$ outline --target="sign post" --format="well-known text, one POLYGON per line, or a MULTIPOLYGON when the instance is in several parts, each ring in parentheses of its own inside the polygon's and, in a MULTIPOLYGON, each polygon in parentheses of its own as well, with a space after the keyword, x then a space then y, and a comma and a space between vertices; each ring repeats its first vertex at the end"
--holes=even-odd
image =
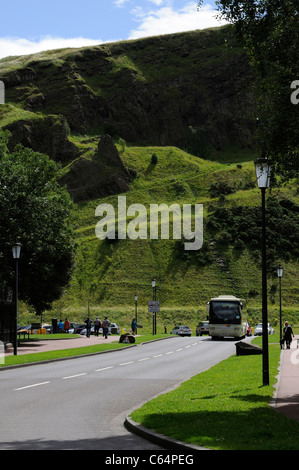
POLYGON ((153 300, 148 302, 148 311, 149 313, 153 313, 153 335, 157 334, 156 333, 156 313, 159 312, 160 312, 160 305, 159 301, 155 300, 153 300))

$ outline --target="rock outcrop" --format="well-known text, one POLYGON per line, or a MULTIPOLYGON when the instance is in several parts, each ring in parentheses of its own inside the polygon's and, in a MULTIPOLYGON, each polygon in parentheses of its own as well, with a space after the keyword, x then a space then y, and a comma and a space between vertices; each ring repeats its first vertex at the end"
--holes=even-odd
POLYGON ((66 186, 71 196, 75 202, 103 197, 109 195, 118 194, 129 190, 130 175, 119 155, 118 151, 109 135, 104 135, 99 142, 97 151, 91 160, 82 157, 72 164, 69 171, 65 176, 61 178, 60 183, 66 186))
POLYGON ((67 133, 67 126, 65 118, 57 116, 52 116, 50 115, 43 118, 28 120, 21 120, 17 121, 5 127, 12 133, 9 142, 9 149, 12 151, 17 144, 21 144, 25 147, 31 148, 35 151, 47 154, 54 160, 58 162, 69 162, 79 157, 80 154, 76 146, 68 140, 67 133))

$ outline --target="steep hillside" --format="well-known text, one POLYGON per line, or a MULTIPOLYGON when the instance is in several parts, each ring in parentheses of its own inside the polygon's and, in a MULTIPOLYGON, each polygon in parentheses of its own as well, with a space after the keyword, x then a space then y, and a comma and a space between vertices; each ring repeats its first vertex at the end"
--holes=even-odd
MULTIPOLYGON (((224 164, 201 159, 173 147, 128 147, 124 150, 118 146, 123 162, 130 171, 136 173, 128 192, 122 193, 127 199, 127 207, 135 203, 145 205, 149 216, 151 204, 195 204, 203 204, 204 214, 204 225, 203 248, 197 252, 193 251, 185 252, 179 240, 146 239, 100 240, 96 237, 95 228, 100 219, 95 214, 97 206, 104 203, 111 204, 115 209, 117 225, 118 195, 78 203, 76 207, 76 218, 79 247, 76 268, 71 285, 65 295, 56 305, 54 311, 64 310, 69 315, 81 318, 86 314, 88 305, 92 315, 109 313, 110 317, 117 319, 122 325, 127 324, 134 313, 134 294, 138 292, 138 309, 142 324, 150 323, 152 315, 147 313, 147 303, 152 297, 151 281, 153 276, 157 279, 157 297, 161 303, 159 318, 160 331, 164 325, 170 326, 176 321, 189 321, 193 324, 198 317, 205 318, 205 305, 209 298, 223 293, 246 297, 252 320, 259 321, 261 317, 261 282, 260 249, 253 249, 251 244, 243 238, 248 233, 253 240, 260 235, 259 215, 260 205, 260 191, 256 188, 254 164, 250 162, 224 164), (257 228, 251 215, 243 220, 244 226, 238 236, 230 236, 222 225, 228 216, 227 211, 243 208, 252 209, 257 216, 257 228), (215 184, 223 182, 231 189, 227 194, 215 193, 215 184), (217 211, 223 214, 218 221, 219 227, 214 229, 210 222, 217 211), (157 164, 151 163, 153 153, 157 158, 157 164)), ((273 322, 277 323, 279 295, 275 268, 279 261, 284 264, 283 295, 284 315, 290 316, 298 314, 299 288, 298 244, 284 250, 275 241, 285 232, 286 239, 294 235, 286 233, 286 221, 273 218, 269 243, 272 251, 275 245, 274 267, 268 281, 269 309, 273 322)), ((270 194, 279 201, 293 201, 298 221, 298 182, 293 182, 284 187, 273 189, 270 194)), ((127 217, 127 224, 133 218, 127 217)), ((234 220, 229 225, 234 226, 234 220)))
POLYGON ((42 150, 47 144, 48 150, 55 159, 62 161, 72 160, 74 156, 73 146, 64 144, 57 155, 55 144, 49 142, 51 133, 58 134, 58 120, 60 124, 59 141, 67 140, 67 134, 100 134, 104 131, 114 137, 118 136, 130 143, 157 145, 173 145, 187 149, 191 144, 198 151, 223 150, 228 146, 243 148, 252 147, 252 125, 254 108, 250 86, 250 73, 246 55, 235 43, 230 28, 220 28, 103 45, 97 47, 51 51, 33 55, 0 60, 0 78, 5 83, 7 106, 1 107, 0 116, 2 123, 16 134, 13 140, 38 147, 37 140, 42 150), (47 127, 47 137, 38 129, 47 127))
MULTIPOLYGON (((76 265, 71 285, 47 314, 48 319, 66 314, 75 320, 83 321, 89 305, 91 315, 107 313, 121 324, 128 322, 134 313, 134 293, 138 292, 138 306, 141 322, 150 324, 152 315, 147 313, 147 303, 152 297, 151 280, 153 276, 157 279, 157 296, 161 302, 160 327, 180 321, 196 322, 199 316, 205 318, 205 305, 209 298, 222 293, 246 297, 253 321, 259 321, 261 313, 260 222, 260 192, 256 187, 253 161, 256 156, 253 137, 255 117, 249 68, 246 56, 234 41, 229 27, 102 45, 97 47, 51 51, 33 55, 0 60, 0 80, 4 81, 6 89, 6 104, 0 106, 0 127, 11 130, 10 149, 19 143, 47 154, 62 165, 61 183, 66 185, 75 202, 74 221, 79 239, 76 265), (126 196, 127 205, 142 204, 149 213, 152 204, 203 204, 204 219, 203 248, 198 251, 185 251, 180 240, 143 239, 99 240, 94 230, 99 220, 95 213, 97 207, 105 203, 117 208, 118 195, 126 196)), ((273 320, 277 320, 278 290, 274 267, 280 262, 285 266, 282 297, 286 315, 298 315, 299 288, 298 241, 296 237, 299 199, 298 181, 291 181, 288 185, 274 188, 268 192, 269 208, 269 307, 273 320)))

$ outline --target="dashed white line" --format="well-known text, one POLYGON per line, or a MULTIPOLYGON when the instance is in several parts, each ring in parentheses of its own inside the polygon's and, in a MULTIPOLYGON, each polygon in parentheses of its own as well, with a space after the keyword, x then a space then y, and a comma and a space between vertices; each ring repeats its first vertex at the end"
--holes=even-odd
POLYGON ((82 374, 78 374, 71 376, 63 377, 62 380, 65 380, 75 378, 82 376, 84 376, 88 373, 80 373, 82 374))
POLYGON ((27 386, 15 389, 13 390, 17 391, 31 388, 40 386, 50 383, 49 381, 46 382, 34 384, 27 386))
MULTIPOLYGON (((51 382, 47 381, 45 382, 39 383, 26 386, 15 389, 13 390, 18 391, 28 389, 48 384, 51 382)), ((63 377, 62 380, 65 380, 80 377, 87 375, 87 373, 80 373, 82 374, 78 374, 71 376, 63 377)), ((108 370, 114 368, 114 366, 110 366, 106 367, 95 370, 95 372, 99 372, 108 370)), ((183 348, 176 349, 176 352, 179 352, 192 346, 195 346, 199 344, 197 343, 193 343, 192 345, 188 345, 183 348)), ((135 362, 133 361, 123 363, 119 364, 119 366, 123 366, 127 365, 132 364, 135 362)), ((148 357, 140 359, 139 358, 138 362, 142 362, 151 359, 148 357)), ((160 354, 153 356, 153 358, 158 358, 163 356, 163 354, 160 354)), ((170 351, 166 353, 165 354, 165 355, 169 355, 174 353, 174 351, 170 351)))

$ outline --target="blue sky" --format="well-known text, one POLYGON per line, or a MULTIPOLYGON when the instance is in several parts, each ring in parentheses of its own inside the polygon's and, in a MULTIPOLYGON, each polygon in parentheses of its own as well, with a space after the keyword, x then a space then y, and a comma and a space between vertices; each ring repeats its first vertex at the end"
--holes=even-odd
POLYGON ((129 39, 134 39, 156 35, 201 29, 222 24, 214 18, 216 14, 214 1, 205 0, 201 9, 197 12, 197 0, 191 0, 28 0, 9 0, 2 3, 0 7, 1 26, 0 31, 0 58, 12 55, 20 55, 64 47, 78 47, 129 39))

